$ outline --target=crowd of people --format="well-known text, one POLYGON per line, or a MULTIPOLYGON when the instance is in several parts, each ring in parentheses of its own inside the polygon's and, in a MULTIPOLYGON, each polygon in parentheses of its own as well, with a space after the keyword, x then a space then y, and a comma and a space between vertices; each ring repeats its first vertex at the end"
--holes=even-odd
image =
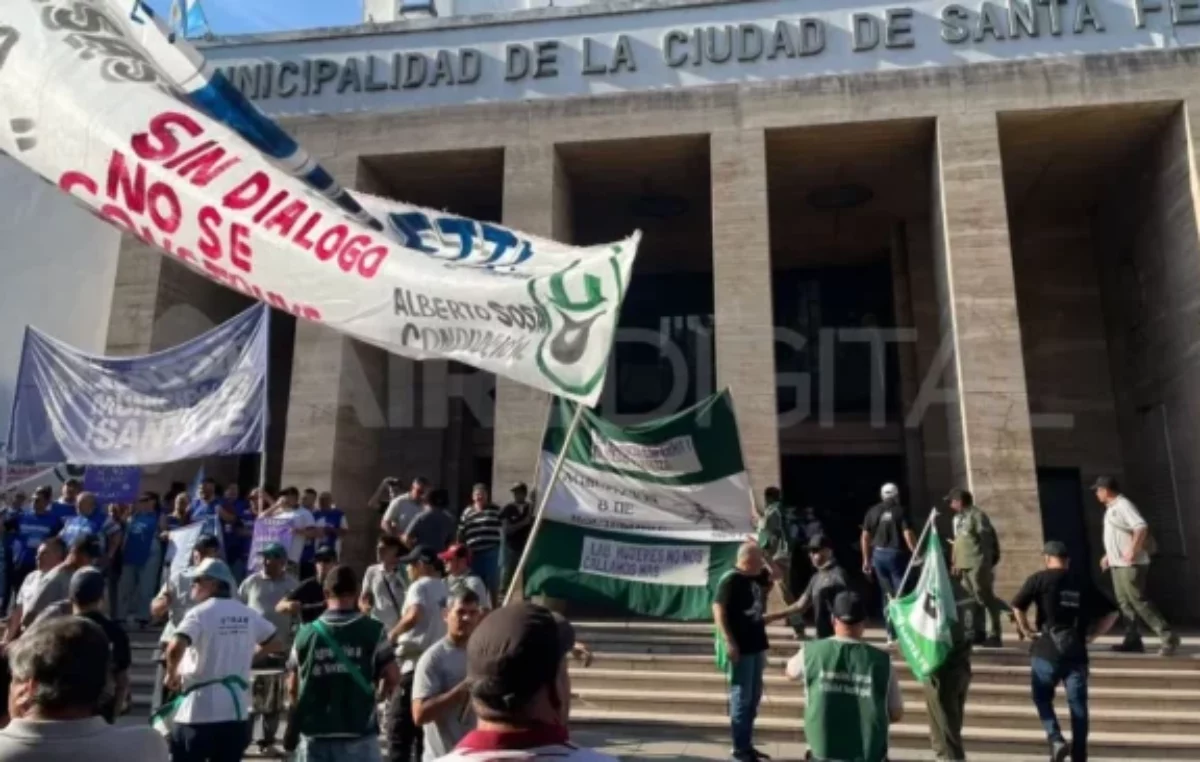
MULTIPOLYGON (((908 593, 916 577, 911 568, 920 563, 919 528, 914 526, 894 484, 881 488, 881 502, 867 510, 861 529, 861 576, 851 574, 839 561, 813 512, 788 508, 778 488, 767 489, 764 509, 757 513, 759 536, 739 549, 735 568, 721 579, 712 609, 727 675, 734 762, 768 759, 753 743, 754 726, 763 691, 769 624, 785 620, 804 643, 784 673, 805 685, 805 734, 810 759, 886 762, 890 725, 902 720, 904 709, 892 660, 896 634, 885 614, 887 641, 883 649, 864 641, 870 584, 878 584, 883 602, 908 593), (767 597, 777 583, 787 605, 768 615, 767 597), (806 640, 804 615, 812 614, 816 638, 806 640)), ((967 489, 953 489, 944 500, 951 516, 951 573, 956 601, 964 602, 963 615, 949 627, 951 650, 922 687, 928 712, 931 744, 939 762, 966 759, 962 733, 974 646, 993 648, 1002 646, 1001 617, 1007 611, 1020 639, 1029 642, 1031 701, 1045 730, 1051 762, 1086 762, 1088 730, 1088 644, 1124 619, 1125 637, 1112 650, 1125 653, 1145 651, 1140 632, 1142 621, 1160 636, 1160 655, 1173 655, 1180 641, 1144 591, 1154 545, 1146 521, 1112 477, 1101 477, 1091 488, 1105 512, 1101 572, 1111 573, 1116 606, 1085 569, 1073 569, 1066 544, 1053 539, 1042 550, 1044 568, 1027 579, 1009 604, 998 599, 994 591, 995 568, 1001 560, 1000 542, 990 520, 967 489), (1063 685, 1070 715, 1070 739, 1062 732, 1053 704, 1056 688, 1063 685)))
MULTIPOLYGON (((513 501, 500 509, 480 484, 462 511, 451 511, 445 493, 417 477, 405 488, 395 478, 383 481, 370 503, 380 522, 374 562, 361 576, 339 560, 347 520, 328 493, 287 488, 277 498, 256 490, 242 503, 237 492, 204 480, 196 494, 143 495, 136 505, 100 511, 94 496, 68 481, 55 503, 45 488, 7 514, 11 608, 1 640, 11 722, 0 733, 0 761, 65 759, 83 753, 103 762, 120 758, 207 762, 239 761, 256 738, 260 754, 310 762, 486 760, 497 750, 542 750, 565 759, 608 759, 570 745, 564 725, 570 709, 566 657, 589 657, 565 619, 533 604, 499 605, 535 514, 524 484, 513 485, 513 501), (131 648, 125 626, 164 622, 153 706, 157 732, 113 724, 129 707, 131 648), (172 574, 166 532, 204 521, 184 567, 172 574), (291 541, 249 543, 256 520, 288 520, 291 541)), ((803 645, 784 673, 805 685, 805 731, 811 759, 886 760, 889 726, 903 717, 890 628, 884 649, 864 641, 872 584, 884 602, 910 589, 920 534, 890 483, 864 517, 855 566, 829 540, 816 511, 790 509, 777 488, 767 489, 755 539, 739 547, 736 565, 717 586, 712 612, 727 664, 733 759, 743 762, 768 758, 754 746, 754 728, 767 664, 769 623, 787 622, 803 645), (768 615, 767 595, 778 584, 787 605, 768 615)), ((1087 644, 1117 622, 1118 607, 1077 569, 1061 541, 1044 544, 1044 569, 1030 577, 1009 604, 993 592, 1001 545, 991 521, 966 489, 949 493, 951 572, 966 614, 950 628, 953 648, 924 686, 933 749, 940 760, 965 760, 962 731, 974 647, 1000 646, 1002 616, 1007 612, 1020 638, 1031 640, 1031 699, 1044 726, 1053 762, 1087 760, 1087 644), (1069 741, 1059 725, 1052 700, 1061 683, 1071 716, 1069 741)), ((1116 651, 1142 651, 1139 618, 1158 633, 1163 655, 1173 654, 1179 640, 1144 592, 1154 544, 1145 521, 1114 480, 1102 477, 1093 488, 1105 510, 1103 571, 1110 574, 1127 635, 1116 651)))

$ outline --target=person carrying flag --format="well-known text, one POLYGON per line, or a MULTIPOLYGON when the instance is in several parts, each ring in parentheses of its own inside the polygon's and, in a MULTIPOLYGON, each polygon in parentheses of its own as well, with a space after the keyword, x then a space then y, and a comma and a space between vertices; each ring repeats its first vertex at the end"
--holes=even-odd
POLYGON ((836 760, 860 760, 864 762, 887 762, 890 724, 899 722, 903 716, 903 701, 890 655, 885 651, 863 641, 866 621, 866 606, 858 593, 843 590, 834 598, 832 611, 834 634, 832 638, 810 641, 788 662, 785 673, 790 680, 805 682, 805 735, 809 759, 815 762, 832 762, 836 760))

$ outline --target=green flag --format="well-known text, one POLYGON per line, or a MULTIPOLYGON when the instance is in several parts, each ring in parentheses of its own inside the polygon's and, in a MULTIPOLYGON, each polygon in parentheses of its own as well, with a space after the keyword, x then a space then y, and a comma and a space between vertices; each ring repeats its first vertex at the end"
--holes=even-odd
POLYGON ((957 618, 955 599, 943 553, 940 539, 935 527, 931 524, 923 551, 925 561, 915 591, 892 601, 887 605, 887 615, 895 630, 901 652, 917 678, 923 682, 942 665, 952 648, 952 624, 957 618))
POLYGON ((711 607, 720 577, 735 565, 738 546, 752 531, 750 482, 742 457, 736 420, 728 392, 720 393, 676 415, 622 427, 586 410, 570 442, 563 441, 575 408, 564 402, 556 404, 543 444, 540 493, 548 495, 543 523, 529 556, 524 593, 565 599, 632 614, 680 620, 711 621, 711 607), (560 453, 566 455, 552 491, 547 483, 560 453))

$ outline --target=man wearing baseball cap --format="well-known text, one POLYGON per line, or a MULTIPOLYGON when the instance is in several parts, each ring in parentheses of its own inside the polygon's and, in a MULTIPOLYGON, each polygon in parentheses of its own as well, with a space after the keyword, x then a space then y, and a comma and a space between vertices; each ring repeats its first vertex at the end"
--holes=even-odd
MULTIPOLYGON (((192 584, 191 569, 206 559, 219 557, 221 550, 220 540, 214 535, 200 535, 190 551, 189 567, 168 576, 158 594, 151 603, 151 616, 159 620, 166 618, 166 623, 159 641, 160 651, 155 655, 158 666, 151 709, 156 709, 170 701, 174 697, 166 685, 165 650, 185 615, 195 604, 190 594, 192 584)), ((164 572, 169 573, 169 564, 164 572)))
POLYGON ((952 570, 971 600, 966 607, 974 643, 989 648, 1002 647, 1001 626, 1001 614, 1006 607, 994 594, 994 569, 1000 559, 1000 548, 998 536, 988 516, 974 502, 972 492, 957 487, 949 492, 946 501, 954 515, 952 523, 954 538, 952 550, 952 570), (986 633, 984 619, 985 613, 988 621, 986 633))
MULTIPOLYGON (((900 588, 912 553, 915 549, 916 540, 907 511, 900 501, 899 490, 895 484, 886 483, 880 489, 881 502, 869 509, 864 518, 860 539, 863 564, 862 571, 869 580, 873 572, 881 589, 884 607, 889 599, 903 594, 900 588)), ((889 646, 894 640, 894 630, 885 617, 889 646)))
POLYGON ((191 596, 197 603, 185 616, 173 635, 165 653, 168 684, 179 691, 179 697, 156 712, 153 721, 173 715, 170 742, 172 758, 178 760, 240 760, 251 739, 251 726, 246 716, 250 705, 249 684, 255 653, 276 653, 284 650, 275 628, 268 620, 235 598, 236 580, 224 561, 209 557, 190 570, 191 596))
POLYGON ((1069 554, 1065 543, 1049 540, 1043 550, 1045 569, 1030 576, 1012 601, 1018 628, 1031 639, 1032 698, 1048 738, 1053 762, 1062 762, 1069 758, 1076 762, 1085 762, 1087 758, 1087 739, 1089 727, 1087 683, 1088 677, 1088 643, 1107 632, 1117 620, 1116 608, 1095 586, 1086 574, 1071 574, 1069 554), (1060 682, 1064 685, 1072 726, 1072 738, 1068 744, 1062 733, 1053 704, 1055 689, 1060 682), (1037 604, 1037 630, 1030 626, 1026 611, 1037 604))
POLYGON ((815 572, 797 602, 783 611, 764 617, 764 622, 769 624, 794 614, 801 614, 812 608, 817 639, 834 636, 832 613, 833 602, 839 592, 852 588, 845 572, 837 563, 834 557, 831 544, 825 536, 817 535, 808 539, 807 551, 815 572))
MULTIPOLYGON (((239 599, 273 625, 277 636, 286 648, 291 644, 292 615, 278 610, 279 604, 298 587, 298 581, 287 571, 288 551, 282 544, 272 542, 261 547, 261 568, 245 578, 238 590, 239 599)), ((285 689, 282 670, 283 662, 280 657, 257 658, 255 666, 261 669, 280 668, 275 674, 257 674, 253 679, 251 723, 252 729, 258 717, 262 722, 262 734, 257 743, 261 755, 269 755, 273 750, 283 713, 284 693, 285 689)))
POLYGON ((490 596, 485 584, 481 578, 472 573, 470 566, 470 551, 464 544, 456 543, 437 556, 445 564, 446 572, 445 582, 450 593, 454 595, 464 590, 469 590, 474 593, 478 600, 480 609, 486 612, 492 608, 490 596))
POLYGON ((574 644, 574 630, 566 620, 537 605, 523 603, 501 607, 478 624, 467 645, 467 676, 471 686, 472 706, 477 718, 477 729, 463 738, 453 752, 441 758, 448 762, 482 761, 495 759, 501 751, 507 760, 551 759, 572 762, 615 762, 615 758, 571 744, 567 727, 571 694, 567 660, 574 644))
POLYGON ((445 636, 446 627, 443 613, 447 602, 448 590, 442 577, 444 568, 434 549, 425 546, 417 546, 407 555, 399 559, 399 563, 407 566, 410 583, 405 593, 399 621, 388 631, 388 637, 396 646, 396 655, 400 666, 401 680, 388 706, 388 757, 391 762, 411 762, 414 752, 420 757, 422 752, 422 736, 413 716, 412 705, 416 664, 425 650, 445 636))
POLYGON ((887 758, 889 724, 901 721, 903 714, 903 703, 889 653, 862 641, 866 620, 866 604, 856 592, 842 590, 833 600, 832 613, 834 637, 806 642, 801 652, 789 661, 786 670, 788 678, 805 682, 805 735, 811 760, 862 760, 866 762, 884 762, 887 758))

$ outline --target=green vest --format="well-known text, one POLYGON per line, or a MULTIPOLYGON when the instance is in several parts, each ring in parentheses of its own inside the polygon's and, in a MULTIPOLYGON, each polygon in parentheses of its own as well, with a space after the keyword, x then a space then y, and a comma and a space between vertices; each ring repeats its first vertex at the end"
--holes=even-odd
MULTIPOLYGON (((296 636, 294 647, 299 665, 300 688, 295 717, 300 733, 309 737, 355 738, 378 733, 375 694, 366 692, 357 680, 348 673, 326 641, 310 623, 302 626, 296 636)), ((363 616, 343 624, 324 621, 326 628, 340 646, 351 664, 357 667, 367 682, 373 683, 376 652, 384 636, 383 625, 370 617, 363 616)))
POLYGON ((815 759, 845 762, 884 762, 888 749, 888 728, 887 697, 891 666, 889 654, 866 643, 840 641, 831 638, 806 642, 803 651, 806 688, 805 713, 806 742, 815 759))

